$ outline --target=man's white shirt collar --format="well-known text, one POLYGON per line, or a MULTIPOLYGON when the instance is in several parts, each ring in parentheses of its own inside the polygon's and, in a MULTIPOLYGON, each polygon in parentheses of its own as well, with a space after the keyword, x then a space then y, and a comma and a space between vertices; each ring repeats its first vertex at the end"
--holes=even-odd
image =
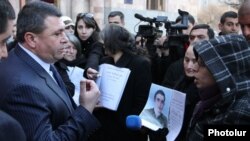
POLYGON ((50 75, 50 77, 51 75, 53 79, 53 75, 51 71, 50 70, 50 66, 51 64, 45 62, 39 58, 39 57, 29 50, 22 46, 22 44, 18 43, 21 48, 31 57, 45 69, 47 73, 48 72, 50 75))

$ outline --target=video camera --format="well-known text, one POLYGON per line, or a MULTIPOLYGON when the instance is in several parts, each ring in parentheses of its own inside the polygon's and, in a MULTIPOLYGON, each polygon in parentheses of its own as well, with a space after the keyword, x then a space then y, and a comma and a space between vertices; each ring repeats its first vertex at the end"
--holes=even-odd
MULTIPOLYGON (((175 60, 176 60, 182 56, 184 56, 185 51, 184 50, 184 44, 188 43, 188 35, 184 35, 181 31, 188 28, 188 17, 189 13, 185 11, 178 9, 178 12, 181 17, 182 18, 181 23, 176 23, 172 21, 169 21, 167 16, 158 16, 154 18, 143 17, 142 15, 136 13, 134 16, 138 19, 142 21, 150 23, 147 25, 139 25, 137 35, 139 35, 145 38, 149 41, 148 45, 154 46, 153 45, 153 41, 157 38, 161 37, 163 33, 159 28, 160 27, 164 25, 164 27, 166 30, 166 36, 169 38, 163 43, 163 48, 168 49, 169 49, 172 54, 172 55, 176 55, 178 57, 171 57, 175 60)), ((149 49, 152 50, 156 50, 154 49, 149 49)))
POLYGON ((164 23, 166 31, 166 34, 167 32, 168 36, 182 34, 181 30, 189 28, 188 27, 188 15, 189 13, 185 11, 181 11, 180 8, 178 11, 180 15, 182 18, 181 24, 177 24, 168 20, 168 17, 164 16, 157 16, 156 18, 152 18, 144 17, 141 15, 136 13, 134 16, 138 19, 142 21, 147 22, 150 24, 148 25, 141 25, 140 24, 139 29, 137 34, 139 34, 144 37, 147 38, 158 37, 156 36, 162 35, 163 31, 159 30, 159 27, 163 25, 164 23))

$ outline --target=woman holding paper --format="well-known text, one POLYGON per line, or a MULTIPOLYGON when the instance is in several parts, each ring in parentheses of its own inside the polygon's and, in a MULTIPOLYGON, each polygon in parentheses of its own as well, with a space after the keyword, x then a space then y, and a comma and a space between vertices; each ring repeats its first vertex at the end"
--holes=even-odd
POLYGON ((86 57, 86 61, 83 65, 83 63, 77 66, 84 69, 84 77, 88 78, 89 79, 94 79, 87 75, 86 71, 90 70, 90 72, 95 72, 96 74, 98 70, 98 66, 100 62, 100 60, 103 56, 104 54, 103 45, 100 41, 99 43, 99 35, 100 29, 95 19, 94 20, 94 15, 91 13, 79 13, 76 18, 76 27, 74 33, 75 35, 79 40, 81 44, 81 53, 86 57))
MULTIPOLYGON (((147 135, 139 131, 133 131, 126 128, 126 117, 129 115, 139 115, 143 109, 147 101, 151 84, 151 69, 150 63, 147 58, 143 56, 137 55, 136 48, 133 40, 130 35, 129 31, 122 27, 118 25, 112 24, 108 24, 101 32, 101 38, 103 39, 105 52, 108 56, 103 59, 103 63, 107 63, 116 66, 116 67, 127 68, 131 70, 127 83, 117 110, 113 111, 106 108, 96 108, 93 113, 98 118, 102 125, 102 128, 95 133, 90 139, 92 141, 147 141, 147 135)), ((110 86, 110 89, 115 89, 113 88, 117 86, 110 86)))

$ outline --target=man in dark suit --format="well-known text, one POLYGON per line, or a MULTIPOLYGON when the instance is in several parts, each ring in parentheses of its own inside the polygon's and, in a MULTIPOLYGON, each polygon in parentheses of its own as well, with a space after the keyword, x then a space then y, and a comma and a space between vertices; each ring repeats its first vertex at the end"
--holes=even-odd
POLYGON ((24 132, 20 124, 12 117, 6 113, 2 111, 0 111, 0 140, 3 141, 26 141, 25 133, 24 132))
MULTIPOLYGON (((13 28, 15 17, 15 12, 12 6, 9 2, 8 0, 3 0, 1 1, 0 2, 0 28, 1 26, 0 33, 0 61, 8 56, 8 54, 6 44, 7 40, 10 36, 13 28)), ((0 140, 3 141, 25 141, 26 139, 24 132, 20 124, 12 117, 6 113, 2 111, 0 111, 0 140)))
POLYGON ((58 140, 71 141, 84 141, 88 135, 100 126, 98 120, 91 114, 98 100, 100 92, 95 83, 89 80, 81 81, 81 91, 79 101, 80 105, 77 107, 66 91, 61 79, 56 71, 53 71, 53 63, 61 59, 64 54, 64 44, 68 41, 64 31, 64 25, 60 18, 61 14, 55 6, 41 1, 34 1, 24 6, 18 15, 17 24, 17 35, 18 45, 9 54, 8 58, 0 64, 0 83, 1 89, 0 104, 0 108, 8 113, 19 121, 25 132, 28 141, 42 141, 47 140, 54 141, 58 140))
POLYGON ((6 44, 8 39, 10 38, 12 31, 13 30, 16 16, 15 17, 15 12, 12 6, 8 0, 1 0, 0 3, 0 36, 0 60, 7 57, 8 55, 7 48, 6 44))

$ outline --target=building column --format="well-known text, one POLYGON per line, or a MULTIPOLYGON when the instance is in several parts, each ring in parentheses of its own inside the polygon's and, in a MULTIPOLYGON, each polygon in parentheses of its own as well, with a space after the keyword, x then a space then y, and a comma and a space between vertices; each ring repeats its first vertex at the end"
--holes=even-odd
POLYGON ((104 10, 104 5, 105 1, 103 0, 90 0, 90 4, 89 9, 90 7, 90 12, 94 14, 95 19, 97 22, 101 30, 103 28, 104 24, 104 17, 105 19, 104 10))

